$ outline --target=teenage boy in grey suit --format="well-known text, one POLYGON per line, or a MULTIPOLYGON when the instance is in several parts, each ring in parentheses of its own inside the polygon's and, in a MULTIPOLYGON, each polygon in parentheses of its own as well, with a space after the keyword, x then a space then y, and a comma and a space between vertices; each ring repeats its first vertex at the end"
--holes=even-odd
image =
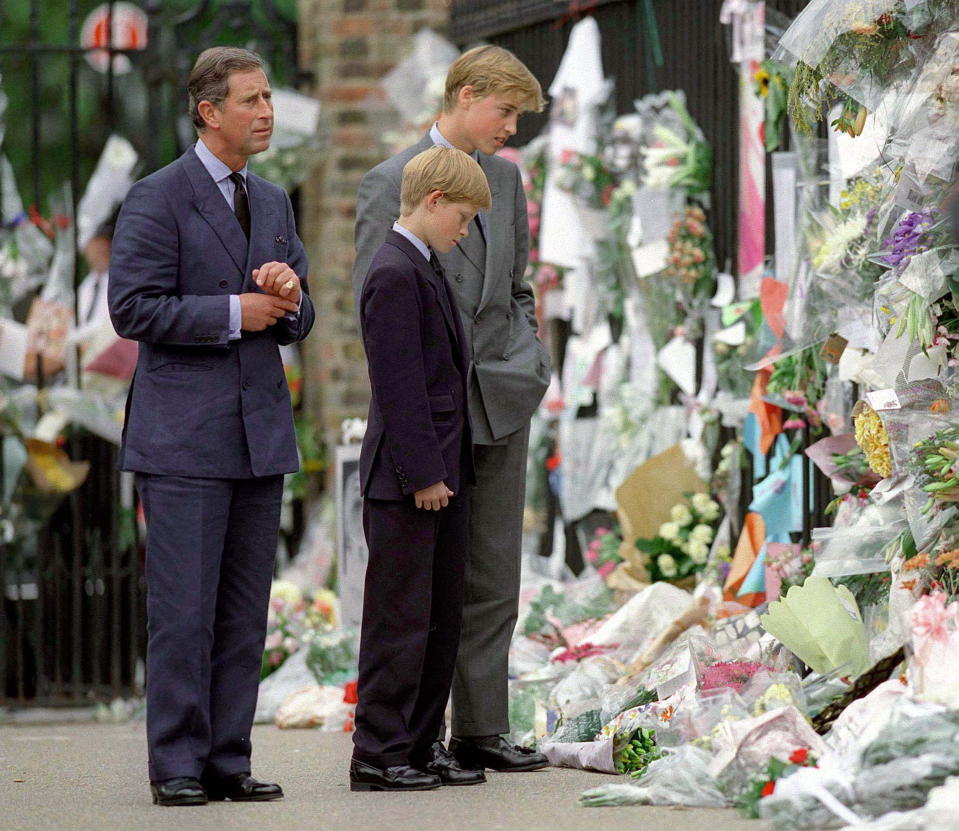
MULTIPOLYGON (((439 259, 456 298, 472 360, 468 385, 468 407, 472 425, 476 477, 469 531, 470 550, 461 638, 452 692, 453 718, 450 749, 462 767, 515 771, 535 770, 549 764, 543 754, 510 745, 501 735, 508 732, 508 650, 518 611, 522 522, 530 419, 547 389, 550 375, 548 354, 538 339, 532 290, 524 278, 528 252, 528 228, 525 195, 518 167, 494 156, 517 130, 517 120, 523 111, 540 111, 544 105, 540 84, 513 54, 496 46, 480 46, 465 53, 449 68, 442 116, 419 142, 365 174, 358 193, 353 289, 357 307, 370 262, 399 213, 402 169, 411 158, 434 145, 452 146, 474 156, 486 175, 492 195, 492 210, 478 214, 466 239, 439 259)), ((438 761, 448 753, 440 741, 433 747, 438 761)))

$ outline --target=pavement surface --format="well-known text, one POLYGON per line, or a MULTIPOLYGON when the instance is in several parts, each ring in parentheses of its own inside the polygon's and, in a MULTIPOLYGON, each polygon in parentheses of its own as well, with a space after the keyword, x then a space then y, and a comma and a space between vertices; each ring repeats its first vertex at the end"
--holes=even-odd
POLYGON ((57 724, 0 726, 0 828, 4 831, 207 831, 471 831, 747 831, 761 831, 760 823, 743 819, 733 811, 644 807, 581 808, 576 802, 583 790, 618 779, 600 774, 554 768, 523 774, 487 773, 488 784, 468 787, 451 787, 411 794, 350 792, 346 776, 351 744, 349 735, 259 726, 254 729, 254 775, 282 783, 287 798, 270 804, 214 803, 201 807, 162 808, 151 805, 145 768, 145 735, 142 721, 123 724, 57 724))

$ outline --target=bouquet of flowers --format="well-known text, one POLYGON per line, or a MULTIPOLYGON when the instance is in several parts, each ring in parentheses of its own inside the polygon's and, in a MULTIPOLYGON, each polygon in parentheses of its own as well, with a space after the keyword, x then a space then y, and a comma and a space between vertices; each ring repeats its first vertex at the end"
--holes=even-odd
POLYGON ((663 757, 656 743, 656 735, 654 730, 645 727, 641 727, 636 730, 625 734, 617 734, 614 740, 613 758, 618 773, 625 774, 637 779, 645 774, 651 762, 663 757))
POLYGON ((612 173, 602 158, 597 155, 583 154, 570 150, 564 150, 560 158, 560 163, 555 180, 558 187, 573 194, 591 208, 604 208, 609 205, 616 185, 612 173))
POLYGON ((776 669, 754 661, 721 661, 708 666, 703 670, 700 682, 700 688, 704 691, 727 688, 740 692, 747 683, 758 673, 763 671, 774 673, 776 669))
POLYGON ((668 237, 669 251, 664 275, 679 278, 687 307, 692 307, 697 299, 704 300, 713 293, 715 268, 711 233, 707 225, 704 211, 697 205, 689 205, 685 210, 684 214, 676 218, 668 237))
POLYGON ((651 139, 641 150, 645 172, 643 185, 655 189, 680 188, 705 202, 712 186, 712 152, 701 129, 688 112, 683 92, 665 92, 672 118, 659 120, 653 128, 651 139))
POLYGON ((820 122, 835 104, 842 105, 840 115, 832 124, 833 128, 854 137, 862 132, 869 108, 875 108, 884 91, 896 81, 908 77, 918 63, 917 41, 930 41, 931 30, 921 18, 908 10, 903 0, 862 1, 838 4, 828 0, 817 0, 806 7, 781 40, 782 52, 794 59, 796 66, 788 97, 788 110, 793 123, 807 134, 812 132, 810 115, 820 122))
POLYGON ((600 527, 595 530, 593 539, 588 546, 585 555, 586 559, 597 571, 604 578, 615 569, 618 564, 623 561, 619 553, 622 539, 618 529, 611 530, 604 527, 600 527))
POLYGON ((871 469, 878 475, 883 478, 890 476, 893 470, 893 462, 889 444, 889 437, 886 429, 877 412, 864 401, 860 401, 853 410, 855 435, 856 442, 862 450, 871 469))
POLYGON ((805 748, 799 748, 792 753, 786 762, 776 757, 771 758, 765 770, 754 777, 736 797, 736 806, 744 816, 751 818, 759 818, 759 802, 766 797, 774 793, 777 780, 787 777, 801 767, 818 767, 816 757, 805 748))
POLYGON ((285 660, 305 646, 310 644, 317 632, 330 629, 336 624, 336 596, 331 590, 323 589, 315 593, 312 598, 307 598, 295 583, 278 580, 272 586, 267 621, 267 634, 261 668, 261 679, 269 675, 281 666, 285 660))
POLYGON ((686 581, 705 569, 709 556, 710 546, 715 535, 714 524, 720 517, 720 506, 705 493, 687 495, 687 500, 673 506, 670 513, 670 520, 660 525, 658 535, 651 538, 638 538, 635 543, 636 548, 648 555, 647 568, 651 582, 662 581, 686 581))

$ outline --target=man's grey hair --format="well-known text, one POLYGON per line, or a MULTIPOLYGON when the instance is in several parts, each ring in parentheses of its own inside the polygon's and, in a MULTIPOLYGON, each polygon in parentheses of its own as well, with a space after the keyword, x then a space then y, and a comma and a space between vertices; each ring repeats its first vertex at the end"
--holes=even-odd
POLYGON ((222 111, 223 104, 229 93, 229 77, 231 73, 264 69, 264 61, 256 54, 243 48, 218 46, 206 49, 198 57, 191 71, 188 82, 189 104, 189 114, 196 129, 202 131, 207 125, 197 109, 201 101, 208 101, 222 111))

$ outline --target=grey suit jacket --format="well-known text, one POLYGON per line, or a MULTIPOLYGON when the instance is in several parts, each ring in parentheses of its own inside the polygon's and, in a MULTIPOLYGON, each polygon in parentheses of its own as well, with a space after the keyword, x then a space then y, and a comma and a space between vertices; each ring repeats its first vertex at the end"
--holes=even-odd
MULTIPOLYGON (((519 170, 512 162, 482 153, 478 156, 492 192, 492 208, 488 215, 486 244, 473 223, 470 237, 447 254, 438 255, 457 300, 472 359, 469 404, 475 444, 496 444, 526 425, 544 395, 550 381, 549 356, 538 339, 532 289, 524 278, 527 262, 529 238, 525 195, 519 170)), ((356 257, 351 277, 356 308, 371 261, 399 213, 402 172, 407 160, 434 145, 428 133, 419 142, 373 168, 363 178, 358 193, 355 232, 356 257)))

